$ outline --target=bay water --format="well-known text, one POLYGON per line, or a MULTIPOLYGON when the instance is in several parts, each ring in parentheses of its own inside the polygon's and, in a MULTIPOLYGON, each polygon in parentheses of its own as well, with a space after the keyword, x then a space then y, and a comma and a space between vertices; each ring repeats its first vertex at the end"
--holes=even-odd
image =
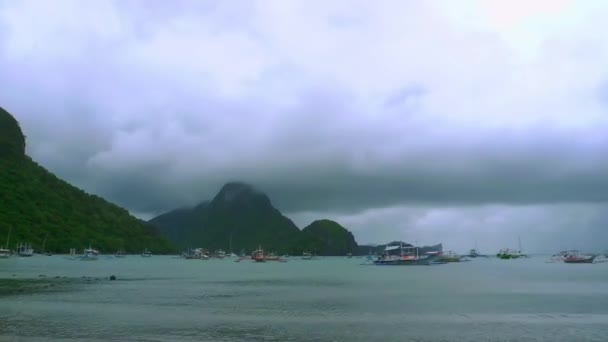
POLYGON ((538 256, 527 259, 501 260, 494 258, 478 258, 468 262, 429 266, 367 266, 364 258, 326 257, 307 261, 294 256, 286 262, 255 263, 250 261, 235 262, 231 259, 187 260, 171 256, 154 256, 150 258, 101 256, 97 261, 70 260, 63 256, 35 256, 30 258, 0 259, 0 279, 34 279, 64 277, 80 280, 57 290, 0 296, 0 340, 15 341, 79 340, 96 341, 606 341, 608 334, 608 263, 577 265, 545 262, 547 257, 538 256), (117 281, 106 280, 111 275, 116 275, 117 281))

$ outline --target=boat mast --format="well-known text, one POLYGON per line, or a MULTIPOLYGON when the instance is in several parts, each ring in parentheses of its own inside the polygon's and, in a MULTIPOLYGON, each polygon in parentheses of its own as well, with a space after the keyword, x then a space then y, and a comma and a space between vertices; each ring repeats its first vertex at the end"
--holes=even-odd
POLYGON ((42 250, 43 254, 45 251, 45 245, 48 235, 48 231, 43 241, 42 250))
POLYGON ((231 232, 230 237, 230 244, 229 249, 231 255, 232 253, 232 242, 233 232, 231 232))
POLYGON ((12 226, 9 226, 9 230, 6 243, 5 249, 8 249, 9 247, 10 233, 11 235, 12 226))
POLYGON ((521 253, 522 250, 521 245, 521 240, 519 235, 518 237, 518 244, 519 252, 521 253))

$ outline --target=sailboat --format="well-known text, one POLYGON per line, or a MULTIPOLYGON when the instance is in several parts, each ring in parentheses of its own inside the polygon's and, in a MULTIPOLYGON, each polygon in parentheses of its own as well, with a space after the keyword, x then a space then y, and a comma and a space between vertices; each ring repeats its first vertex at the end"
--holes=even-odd
POLYGON ((45 252, 45 246, 48 236, 48 231, 43 241, 42 250, 42 254, 44 254, 51 257, 52 253, 48 252, 45 252))
POLYGON ((9 229, 5 246, 4 248, 0 248, 0 258, 8 258, 11 256, 11 252, 8 248, 10 237, 10 235, 12 227, 9 227, 9 229))

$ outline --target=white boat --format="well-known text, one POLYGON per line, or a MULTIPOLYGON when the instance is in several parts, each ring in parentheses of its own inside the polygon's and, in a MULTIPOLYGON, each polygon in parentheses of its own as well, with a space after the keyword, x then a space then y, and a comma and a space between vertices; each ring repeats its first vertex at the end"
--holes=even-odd
POLYGON ((146 248, 142 253, 142 255, 140 256, 145 257, 151 257, 152 255, 152 253, 146 248))
POLYGON ((115 257, 118 258, 122 258, 126 257, 126 254, 124 250, 121 249, 119 250, 115 253, 115 257))
POLYGON ((16 254, 21 257, 29 257, 33 256, 34 252, 34 251, 30 244, 21 244, 17 247, 16 252, 16 254))
POLYGON ((221 259, 225 258, 226 256, 226 252, 224 250, 220 249, 218 250, 217 250, 214 256, 215 257, 221 259))
POLYGON ((99 252, 89 246, 89 248, 85 249, 84 249, 83 253, 80 257, 79 259, 83 261, 93 261, 98 259, 98 256, 99 252))
POLYGON ((311 253, 304 251, 301 259, 304 260, 312 260, 313 258, 313 257, 312 253, 311 253))
POLYGON ((182 257, 186 259, 200 259, 205 260, 209 259, 209 255, 208 251, 202 248, 197 248, 193 249, 188 249, 186 252, 182 253, 182 257))

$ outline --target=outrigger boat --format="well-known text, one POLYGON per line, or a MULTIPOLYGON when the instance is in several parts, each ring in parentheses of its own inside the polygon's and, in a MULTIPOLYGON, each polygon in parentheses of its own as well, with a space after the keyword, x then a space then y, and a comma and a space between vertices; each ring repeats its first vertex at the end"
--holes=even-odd
POLYGON ((256 262, 265 262, 266 260, 264 255, 264 251, 261 248, 261 246, 259 246, 258 249, 253 252, 251 258, 253 260, 256 262))
POLYGON ((574 250, 572 251, 568 251, 566 255, 563 258, 564 263, 593 263, 594 259, 595 259, 596 255, 583 255, 578 251, 574 250))
POLYGON ((235 262, 239 262, 243 260, 252 260, 255 262, 262 262, 271 261, 286 262, 286 260, 280 257, 275 256, 274 254, 267 256, 265 255, 263 250, 259 244, 258 248, 254 251, 250 257, 239 257, 241 258, 235 260, 235 262))
POLYGON ((405 247, 401 244, 397 245, 387 246, 381 256, 371 261, 377 266, 390 265, 427 265, 444 263, 437 259, 439 252, 435 251, 426 252, 421 255, 419 247, 405 247))
POLYGON ((441 262, 449 263, 454 262, 459 262, 463 261, 462 257, 454 252, 452 251, 448 251, 439 254, 438 259, 441 262))

